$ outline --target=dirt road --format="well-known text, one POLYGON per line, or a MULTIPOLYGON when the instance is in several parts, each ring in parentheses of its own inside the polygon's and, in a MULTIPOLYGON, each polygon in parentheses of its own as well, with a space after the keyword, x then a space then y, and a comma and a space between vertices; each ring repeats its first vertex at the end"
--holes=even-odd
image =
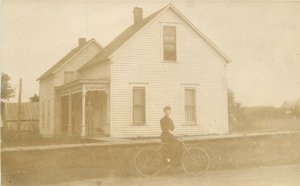
POLYGON ((168 175, 164 175, 156 177, 149 178, 137 177, 114 177, 112 176, 103 178, 84 180, 73 182, 57 184, 55 185, 60 186, 84 186, 88 185, 95 186, 162 186, 160 185, 167 186, 254 186, 300 186, 300 164, 298 165, 291 165, 268 167, 251 168, 249 169, 210 171, 203 175, 198 177, 193 177, 187 176, 183 174, 170 176, 168 175))

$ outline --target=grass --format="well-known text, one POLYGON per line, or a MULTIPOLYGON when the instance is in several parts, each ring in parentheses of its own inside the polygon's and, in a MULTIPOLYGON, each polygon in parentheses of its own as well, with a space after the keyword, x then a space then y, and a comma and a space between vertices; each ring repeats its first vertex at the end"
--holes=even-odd
POLYGON ((263 131, 291 131, 300 130, 300 118, 290 118, 286 119, 267 119, 257 120, 253 122, 245 124, 239 124, 233 127, 231 127, 231 132, 253 132, 258 131, 256 132, 263 131))
MULTIPOLYGON (((10 147, 15 147, 38 146, 50 145, 69 144, 78 144, 91 143, 95 143, 99 142, 98 140, 88 139, 84 139, 78 136, 76 137, 63 137, 45 138, 38 135, 34 135, 31 133, 23 133, 21 140, 16 139, 17 133, 10 132, 4 135, 2 130, 2 141, 1 148, 10 147)), ((291 131, 300 130, 300 118, 289 118, 287 119, 265 119, 257 120, 253 122, 246 124, 240 124, 233 126, 230 125, 230 133, 241 133, 239 132, 246 133, 253 132, 276 131, 291 131)), ((144 139, 142 140, 153 139, 159 139, 159 137, 138 137, 134 138, 128 138, 134 140, 139 140, 144 139)))
MULTIPOLYGON (((77 144, 92 143, 96 143, 100 141, 98 140, 88 139, 84 139, 80 137, 62 137, 46 138, 39 136, 35 136, 27 137, 29 136, 23 133, 22 137, 21 135, 21 140, 19 140, 16 138, 7 138, 2 140, 1 148, 12 147, 18 147, 37 146, 55 145, 66 144, 77 144)), ((18 135, 13 135, 16 136, 18 135)))

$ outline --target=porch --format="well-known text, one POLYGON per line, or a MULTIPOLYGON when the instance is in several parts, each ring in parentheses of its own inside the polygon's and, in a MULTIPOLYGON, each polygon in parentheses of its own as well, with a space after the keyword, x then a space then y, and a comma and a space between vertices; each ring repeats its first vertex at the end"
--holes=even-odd
POLYGON ((82 79, 57 87, 56 88, 55 120, 56 125, 56 129, 55 133, 62 136, 79 136, 83 137, 87 136, 91 137, 100 136, 110 136, 110 120, 109 115, 110 107, 109 84, 109 80, 99 79, 94 79, 90 80, 86 79, 82 79))

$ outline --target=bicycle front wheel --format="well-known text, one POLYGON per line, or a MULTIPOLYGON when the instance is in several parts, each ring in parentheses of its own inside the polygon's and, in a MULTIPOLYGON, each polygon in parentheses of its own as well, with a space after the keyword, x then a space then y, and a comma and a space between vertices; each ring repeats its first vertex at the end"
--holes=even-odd
POLYGON ((182 156, 181 163, 183 169, 187 174, 192 175, 199 175, 207 171, 210 165, 210 158, 207 152, 203 149, 195 147, 191 147, 193 148, 188 148, 183 154, 182 156))
POLYGON ((138 173, 143 176, 154 176, 158 175, 161 169, 162 160, 160 154, 156 151, 148 149, 143 149, 137 153, 135 160, 135 167, 138 173))

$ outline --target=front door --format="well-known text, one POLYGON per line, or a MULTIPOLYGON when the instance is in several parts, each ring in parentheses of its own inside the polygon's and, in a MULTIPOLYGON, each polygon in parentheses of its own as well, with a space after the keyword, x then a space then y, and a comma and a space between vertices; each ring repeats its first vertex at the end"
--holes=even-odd
POLYGON ((68 96, 64 96, 62 97, 61 98, 61 134, 65 136, 68 134, 68 130, 69 116, 69 98, 68 96))
POLYGON ((109 135, 109 126, 107 118, 107 95, 102 91, 88 91, 87 95, 86 108, 86 113, 87 129, 87 134, 89 135, 98 136, 109 135))
POLYGON ((72 134, 76 136, 80 136, 81 134, 81 125, 82 119, 81 121, 82 115, 82 98, 81 93, 77 93, 72 95, 72 111, 71 115, 72 121, 72 134))

